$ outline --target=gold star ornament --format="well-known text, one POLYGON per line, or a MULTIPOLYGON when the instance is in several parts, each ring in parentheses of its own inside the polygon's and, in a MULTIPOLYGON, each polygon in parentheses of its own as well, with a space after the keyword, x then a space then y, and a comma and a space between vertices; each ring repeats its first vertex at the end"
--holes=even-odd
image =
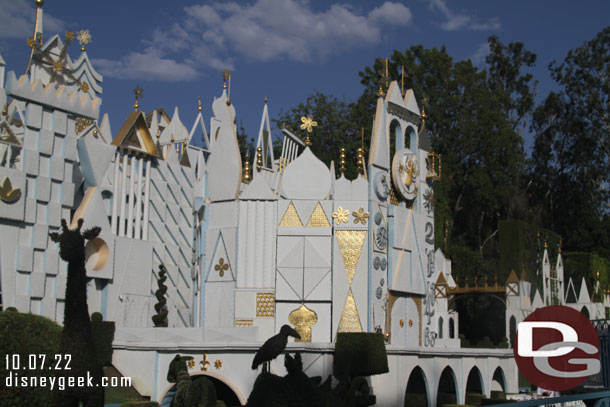
POLYGON ((301 123, 300 128, 302 130, 306 130, 307 132, 307 136, 305 144, 307 146, 311 145, 311 142, 309 136, 313 131, 313 127, 315 127, 319 124, 317 122, 313 120, 313 116, 311 115, 307 117, 303 116, 301 118, 302 125, 301 123))
POLYGON ((338 225, 343 222, 344 223, 348 223, 348 220, 349 210, 345 209, 345 210, 340 206, 339 206, 336 211, 332 213, 332 217, 335 219, 335 223, 338 225))
POLYGON ((77 38, 79 42, 81 45, 81 51, 85 51, 85 45, 90 43, 91 41, 91 36, 89 30, 80 30, 78 33, 77 38))
POLYGON ((352 214, 354 217, 354 224, 362 223, 362 225, 365 225, 369 216, 370 216, 368 212, 365 212, 363 207, 360 207, 358 211, 353 211, 352 214))

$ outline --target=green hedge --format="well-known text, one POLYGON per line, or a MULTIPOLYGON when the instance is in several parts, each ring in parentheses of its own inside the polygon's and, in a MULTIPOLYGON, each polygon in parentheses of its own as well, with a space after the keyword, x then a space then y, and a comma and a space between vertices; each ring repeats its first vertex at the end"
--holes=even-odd
POLYGON ((102 315, 98 312, 96 312, 91 315, 91 329, 94 343, 96 348, 96 352, 98 359, 103 366, 108 366, 112 364, 112 355, 113 353, 112 342, 114 338, 115 324, 113 321, 102 321, 102 315))
MULTIPOLYGON (((10 311, 0 312, 0 355, 5 356, 19 355, 21 367, 29 365, 29 355, 45 355, 45 369, 31 370, 18 370, 19 379, 26 376, 31 377, 52 376, 53 370, 48 370, 49 363, 55 362, 54 355, 58 353, 61 336, 62 327, 53 321, 41 316, 10 311)), ((44 406, 53 405, 53 395, 49 387, 9 387, 5 386, 8 375, 12 373, 14 379, 16 372, 12 370, 7 370, 5 361, 2 361, 0 368, 0 399, 2 407, 44 406)))
POLYGON ((333 376, 340 378, 346 376, 350 377, 375 375, 389 372, 385 343, 383 335, 378 333, 338 333, 335 347, 335 351, 333 367, 333 376))

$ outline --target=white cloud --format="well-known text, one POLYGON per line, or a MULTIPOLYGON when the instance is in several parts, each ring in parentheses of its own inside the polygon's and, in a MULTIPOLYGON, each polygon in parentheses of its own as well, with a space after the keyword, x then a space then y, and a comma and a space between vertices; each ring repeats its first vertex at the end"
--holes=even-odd
POLYGON ((157 50, 149 48, 141 52, 133 52, 124 57, 119 61, 104 59, 93 59, 92 62, 100 72, 111 77, 126 79, 160 80, 171 81, 191 80, 197 77, 197 72, 193 67, 186 63, 179 62, 170 58, 164 58, 162 54, 157 50))
POLYGON ((448 31, 455 31, 461 29, 466 29, 476 31, 492 31, 501 29, 501 24, 498 18, 494 17, 483 23, 468 15, 463 12, 460 13, 450 10, 444 0, 430 0, 430 9, 441 13, 447 20, 440 24, 441 29, 448 31))
MULTIPOLYGON (((33 36, 36 11, 32 1, 22 0, 0 0, 0 38, 23 38, 25 43, 25 38, 33 36)), ((52 16, 49 13, 43 12, 43 31, 46 35, 45 38, 49 38, 49 34, 62 33, 65 29, 65 23, 61 20, 52 16)))
POLYGON ((484 64, 485 62, 485 58, 489 55, 490 51, 489 42, 485 42, 480 44, 476 51, 470 57, 471 60, 473 64, 478 66, 484 64))
POLYGON ((196 70, 208 68, 217 69, 232 68, 238 60, 245 59, 249 61, 295 60, 301 62, 320 62, 332 55, 343 53, 358 47, 374 45, 380 42, 382 31, 389 27, 409 26, 412 18, 410 10, 401 3, 387 1, 367 13, 355 9, 348 5, 335 4, 323 11, 313 11, 307 2, 293 0, 257 0, 249 5, 233 2, 201 4, 185 7, 183 16, 177 21, 153 32, 152 39, 144 44, 149 48, 143 53, 137 52, 129 54, 118 61, 102 60, 102 66, 96 66, 105 76, 118 77, 133 77, 134 70, 144 74, 146 70, 157 79, 164 79, 164 72, 159 63, 168 69, 166 80, 188 80, 197 75, 196 70), (134 68, 133 63, 142 60, 147 60, 134 68), (181 76, 175 73, 176 67, 183 70, 181 76))

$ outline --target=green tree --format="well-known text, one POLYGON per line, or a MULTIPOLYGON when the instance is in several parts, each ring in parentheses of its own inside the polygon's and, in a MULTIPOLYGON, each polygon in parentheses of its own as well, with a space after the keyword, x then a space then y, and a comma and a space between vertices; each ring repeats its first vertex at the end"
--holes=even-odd
MULTIPOLYGON (((340 148, 346 148, 346 167, 345 176, 351 179, 356 177, 357 148, 362 146, 361 132, 365 122, 361 119, 366 117, 370 122, 372 115, 361 116, 362 106, 355 103, 350 103, 330 95, 317 92, 307 97, 306 101, 287 111, 281 110, 277 118, 272 121, 279 127, 283 126, 289 131, 305 140, 305 131, 300 129, 301 117, 311 115, 318 124, 313 130, 310 148, 315 155, 328 165, 334 160, 337 176, 339 171, 340 148)), ((367 124, 370 133, 371 125, 367 124)), ((368 147, 366 140, 364 145, 368 147)))
POLYGON ((573 251, 598 252, 606 257, 610 257, 610 219, 608 215, 610 164, 610 26, 597 34, 595 38, 570 51, 562 63, 552 62, 549 67, 551 76, 561 88, 558 92, 551 92, 535 111, 532 129, 535 135, 530 171, 532 185, 530 197, 531 206, 538 208, 544 226, 557 232, 564 237, 564 248, 573 251))

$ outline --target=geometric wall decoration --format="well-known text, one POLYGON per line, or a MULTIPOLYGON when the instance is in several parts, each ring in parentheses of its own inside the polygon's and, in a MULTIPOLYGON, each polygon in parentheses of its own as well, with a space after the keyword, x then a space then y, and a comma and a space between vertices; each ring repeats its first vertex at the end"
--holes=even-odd
POLYGON ((283 216, 279 226, 286 227, 302 227, 303 225, 301 220, 295 208, 293 203, 291 201, 286 211, 283 216))
POLYGON ((325 213, 319 202, 318 202, 307 224, 307 227, 329 227, 330 225, 325 213))
POLYGON ((342 313, 340 322, 338 332, 362 332, 362 328, 358 312, 352 292, 350 287, 342 313))
POLYGON ((257 293, 256 308, 256 317, 275 317, 275 301, 273 293, 257 293))
POLYGON ((311 342, 311 333, 312 327, 318 322, 318 317, 316 313, 308 308, 304 304, 297 309, 296 309, 289 314, 289 320, 301 337, 301 339, 295 339, 295 342, 311 342))
POLYGON ((366 230, 335 230, 335 234, 340 248, 343 260, 349 283, 351 285, 353 278, 359 259, 367 232, 366 230))

